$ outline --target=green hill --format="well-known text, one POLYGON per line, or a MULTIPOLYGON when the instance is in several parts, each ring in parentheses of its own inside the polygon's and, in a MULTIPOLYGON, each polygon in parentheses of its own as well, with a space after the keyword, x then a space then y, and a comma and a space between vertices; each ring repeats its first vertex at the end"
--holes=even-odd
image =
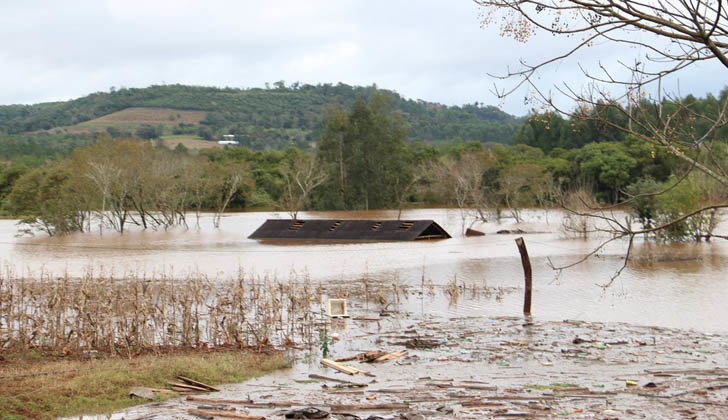
MULTIPOLYGON (((31 105, 12 105, 0 106, 0 137, 40 142, 40 149, 55 137, 88 139, 98 132, 107 132, 112 135, 132 134, 142 126, 155 126, 158 130, 155 135, 190 135, 211 140, 219 139, 222 134, 234 134, 243 145, 256 149, 281 148, 292 146, 307 148, 317 139, 322 128, 326 108, 335 105, 349 106, 359 94, 367 98, 372 88, 330 84, 310 85, 297 83, 287 87, 280 81, 271 89, 245 89, 171 85, 153 86, 146 88, 127 88, 96 93, 75 100, 31 105), (113 114, 129 109, 135 110, 120 117, 113 114)), ((483 142, 510 143, 513 132, 523 121, 494 107, 475 104, 452 106, 404 98, 395 92, 388 92, 393 96, 395 107, 403 113, 409 125, 409 139, 433 143, 449 140, 456 137, 483 142)))

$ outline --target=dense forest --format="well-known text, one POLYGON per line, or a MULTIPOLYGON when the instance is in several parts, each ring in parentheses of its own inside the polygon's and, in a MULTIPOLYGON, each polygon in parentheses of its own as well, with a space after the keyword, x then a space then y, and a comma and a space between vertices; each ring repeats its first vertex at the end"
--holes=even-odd
MULTIPOLYGON (((174 225, 194 226, 188 212, 214 211, 216 225, 222 211, 254 207, 281 209, 294 217, 304 209, 343 209, 402 208, 425 205, 445 205, 462 208, 466 227, 465 208, 471 221, 511 216, 520 221, 520 209, 532 206, 554 206, 620 203, 626 197, 637 197, 623 207, 643 226, 651 226, 685 214, 702 205, 727 199, 724 188, 701 175, 689 173, 691 167, 673 150, 653 146, 633 127, 629 136, 620 128, 628 123, 619 104, 603 103, 582 110, 584 118, 568 120, 555 113, 531 113, 516 127, 514 118, 481 106, 443 107, 405 100, 391 92, 369 88, 352 88, 347 86, 285 87, 282 83, 273 89, 248 91, 171 86, 151 88, 178 92, 181 104, 200 106, 227 92, 237 99, 281 95, 269 109, 282 106, 310 88, 319 94, 302 96, 309 100, 332 88, 330 103, 322 102, 295 124, 288 115, 269 115, 265 121, 274 130, 275 122, 309 130, 316 148, 289 146, 283 149, 242 147, 189 150, 181 144, 171 150, 140 129, 133 133, 42 133, 4 134, 15 138, 1 145, 4 162, 0 169, 0 197, 3 214, 21 217, 29 226, 52 235, 91 229, 92 220, 118 232, 130 224, 151 228, 174 225), (472 117, 481 112, 498 116, 487 122, 510 128, 510 137, 498 142, 445 127, 457 127, 458 114, 464 118, 463 126, 485 120, 472 117), (433 126, 429 136, 441 129, 445 138, 422 140, 412 116, 424 119, 437 115, 450 123, 429 119, 433 126), (196 90, 209 93, 188 97, 181 94, 196 90)), ((688 149, 679 152, 697 161, 717 160, 728 164, 727 128, 711 131, 697 113, 714 119, 720 112, 717 99, 710 94, 704 98, 685 97, 680 103, 664 102, 661 111, 646 101, 639 111, 644 124, 658 124, 657 112, 671 109, 688 111, 674 113, 680 128, 674 138, 700 138, 712 144, 710 157, 688 149)), ((664 240, 700 239, 716 223, 715 212, 688 217, 681 223, 657 233, 664 240)), ((207 113, 200 126, 217 114, 216 130, 244 123, 233 118, 237 111, 227 114, 216 111, 207 113)), ((110 110, 107 101, 119 92, 83 97, 84 104, 97 97, 100 109, 110 110)), ((170 107, 169 98, 149 96, 145 105, 170 107)), ((5 128, 20 120, 37 121, 30 114, 7 118, 5 128)), ((38 106, 52 116, 49 104, 38 106)), ((78 111, 58 115, 82 115, 78 111)))

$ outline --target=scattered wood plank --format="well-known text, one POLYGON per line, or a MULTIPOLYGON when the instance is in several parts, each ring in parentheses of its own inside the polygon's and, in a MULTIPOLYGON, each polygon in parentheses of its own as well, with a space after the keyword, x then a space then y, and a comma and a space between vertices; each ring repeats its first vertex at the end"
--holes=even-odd
POLYGON ((357 355, 345 358, 337 359, 336 358, 336 362, 344 362, 357 360, 360 361, 370 362, 376 359, 381 356, 388 354, 384 351, 377 350, 375 351, 370 351, 362 353, 357 354, 357 355))
POLYGON ((645 372, 650 374, 657 375, 661 374, 664 375, 674 375, 678 374, 693 375, 724 375, 728 374, 728 370, 719 368, 713 369, 686 369, 664 370, 654 370, 646 369, 645 372))
POLYGON ((252 408, 281 407, 290 407, 294 405, 302 405, 305 403, 292 401, 279 401, 257 402, 250 400, 233 400, 213 399, 209 399, 191 396, 187 396, 186 400, 192 402, 196 402, 214 404, 234 404, 252 408))
POLYGON ((370 372, 365 370, 359 369, 355 367, 342 364, 337 362, 330 359, 322 359, 320 363, 326 366, 330 367, 339 371, 350 375, 354 375, 358 373, 362 373, 369 374, 370 372))
POLYGON ((328 405, 332 411, 345 411, 349 410, 353 411, 366 410, 388 410, 409 409, 410 405, 406 403, 383 403, 379 404, 356 404, 352 405, 342 404, 334 404, 328 405))
POLYGON ((168 385, 174 390, 178 392, 199 393, 209 393, 210 391, 206 388, 204 388, 188 384, 177 382, 168 382, 168 385))
POLYGON ((677 402, 682 403, 694 404, 701 405, 707 405, 723 407, 728 407, 728 404, 724 403, 717 402, 711 401, 697 401, 678 399, 677 402))
POLYGON ((210 399, 192 396, 188 396, 186 399, 187 401, 196 402, 206 403, 227 404, 237 404, 242 405, 251 404, 254 402, 251 400, 234 400, 214 399, 210 399))
POLYGON ((382 362, 396 359, 403 356, 407 354, 407 351, 401 352, 393 352, 389 353, 381 350, 374 351, 370 351, 358 354, 354 356, 343 358, 338 359, 334 360, 338 363, 352 361, 356 360, 368 363, 378 363, 382 362))
MULTIPOLYGON (((492 401, 496 401, 501 400, 506 401, 510 400, 515 401, 519 401, 542 400, 552 400, 557 397, 550 395, 534 395, 532 396, 490 396, 482 397, 486 400, 492 401)), ((565 395, 562 397, 573 397, 573 395, 565 395)))
POLYGON ((475 385, 467 384, 463 384, 461 385, 457 385, 454 387, 463 389, 474 390, 496 391, 497 391, 497 386, 475 385))
POLYGON ((220 390, 204 383, 179 375, 176 378, 187 384, 206 389, 210 391, 211 392, 219 392, 220 390))
POLYGON ((459 404, 463 407, 481 407, 485 408, 490 407, 494 407, 499 408, 503 406, 503 403, 495 402, 487 402, 480 400, 470 400, 466 401, 460 401, 459 404))
POLYGON ((361 390, 357 391, 347 390, 326 390, 327 392, 331 394, 342 395, 363 395, 365 391, 361 390))
POLYGON ((265 420, 265 417, 259 416, 252 416, 245 414, 236 413, 224 411, 209 410, 195 409, 188 409, 188 413, 194 415, 209 416, 218 417, 233 418, 247 420, 265 420))
POLYGON ((316 374, 309 374, 308 377, 312 379, 315 379, 335 382, 355 387, 366 387, 369 385, 335 378, 328 377, 316 374))
POLYGON ((394 352, 382 355, 383 356, 378 357, 373 360, 374 363, 378 363, 386 361, 394 360, 400 357, 407 355, 408 351, 404 351, 402 352, 394 352))
POLYGON ((586 387, 557 387, 553 389, 553 393, 557 394, 562 393, 589 393, 590 389, 586 387))

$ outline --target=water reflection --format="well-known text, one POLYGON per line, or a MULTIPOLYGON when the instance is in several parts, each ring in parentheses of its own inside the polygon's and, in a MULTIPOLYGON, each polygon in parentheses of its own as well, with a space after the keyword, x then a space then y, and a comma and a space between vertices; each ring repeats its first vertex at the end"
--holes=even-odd
MULTIPOLYGON (((202 217, 202 231, 180 230, 145 232, 79 234, 56 238, 15 238, 15 221, 0 220, 0 255, 4 264, 21 276, 36 277, 41 273, 80 275, 89 270, 103 270, 120 275, 130 272, 149 276, 162 274, 181 277, 190 272, 200 273, 215 278, 233 277, 241 270, 288 279, 291 272, 308 274, 316 282, 351 282, 365 279, 423 289, 423 277, 438 293, 424 292, 401 302, 402 309, 418 313, 435 313, 447 316, 489 315, 518 315, 521 310, 523 274, 514 240, 517 235, 495 235, 496 230, 517 227, 531 233, 524 235, 532 260, 534 275, 533 315, 538 318, 558 320, 568 318, 607 321, 620 321, 728 332, 723 320, 728 317, 728 286, 725 274, 728 264, 728 244, 719 240, 709 243, 670 245, 636 242, 632 261, 610 289, 604 290, 595 285, 605 283, 622 264, 626 243, 617 241, 609 245, 594 258, 557 276, 549 267, 547 257, 557 265, 573 262, 599 244, 596 240, 566 239, 560 232, 560 213, 524 212, 527 222, 514 226, 511 220, 477 226, 487 236, 466 238, 460 232, 461 220, 457 211, 445 209, 421 209, 404 212, 403 219, 434 219, 454 236, 450 240, 384 243, 304 243, 294 242, 263 243, 246 239, 265 219, 287 216, 273 213, 243 213, 226 215, 219 231, 213 230, 209 214, 202 217), (458 297, 457 305, 451 305, 444 290, 454 279, 466 289, 458 297), (473 285, 491 293, 473 293, 473 285)), ((397 211, 372 211, 368 212, 321 212, 304 214, 304 218, 356 218, 377 219, 396 218, 397 211)), ((726 230, 723 224, 716 233, 726 230)))

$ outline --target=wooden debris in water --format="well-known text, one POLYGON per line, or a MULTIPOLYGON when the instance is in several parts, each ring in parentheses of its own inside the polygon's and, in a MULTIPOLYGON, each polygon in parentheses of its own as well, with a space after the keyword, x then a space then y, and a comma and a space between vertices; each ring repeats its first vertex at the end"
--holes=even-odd
POLYGON ((265 420, 265 417, 259 416, 250 416, 250 415, 231 412, 225 411, 209 410, 195 409, 188 409, 188 414, 203 416, 220 417, 240 419, 247 420, 265 420))
POLYGON ((322 359, 320 363, 326 366, 330 367, 339 371, 350 375, 354 375, 358 373, 363 373, 367 374, 371 372, 365 370, 359 369, 355 367, 342 364, 337 362, 330 359, 322 359))
POLYGON ((312 379, 315 379, 336 382, 342 384, 348 385, 354 387, 366 387, 369 385, 339 379, 335 378, 328 377, 316 374, 309 374, 308 377, 312 379))
POLYGON ((192 379, 179 375, 178 374, 177 378, 187 384, 206 389, 210 391, 211 392, 219 392, 220 390, 204 383, 196 381, 192 379))
POLYGON ((355 360, 370 363, 378 363, 382 362, 396 359, 403 356, 407 354, 407 351, 401 352, 393 352, 389 353, 381 350, 371 351, 358 354, 354 356, 345 358, 337 359, 336 362, 346 362, 355 360))
POLYGON ((278 407, 290 407, 294 405, 302 405, 302 402, 290 401, 277 401, 255 402, 252 400, 235 400, 213 399, 202 398, 200 397, 189 396, 185 399, 190 402, 196 402, 214 404, 230 404, 241 405, 246 407, 255 408, 278 407))
POLYGON ((467 227, 465 234, 466 237, 477 236, 483 236, 486 235, 482 232, 474 229, 468 228, 467 227))
POLYGON ((192 385, 179 382, 168 382, 168 384, 173 390, 183 394, 188 393, 207 393, 211 392, 209 389, 192 385))
POLYGON ((407 350, 403 352, 394 352, 386 354, 375 359, 374 362, 377 363, 392 360, 394 360, 407 354, 407 350))
POLYGON ((355 404, 351 405, 343 404, 333 404, 329 405, 332 411, 345 411, 349 410, 353 411, 360 410, 390 410, 409 409, 410 405, 407 403, 382 403, 380 404, 355 404))

